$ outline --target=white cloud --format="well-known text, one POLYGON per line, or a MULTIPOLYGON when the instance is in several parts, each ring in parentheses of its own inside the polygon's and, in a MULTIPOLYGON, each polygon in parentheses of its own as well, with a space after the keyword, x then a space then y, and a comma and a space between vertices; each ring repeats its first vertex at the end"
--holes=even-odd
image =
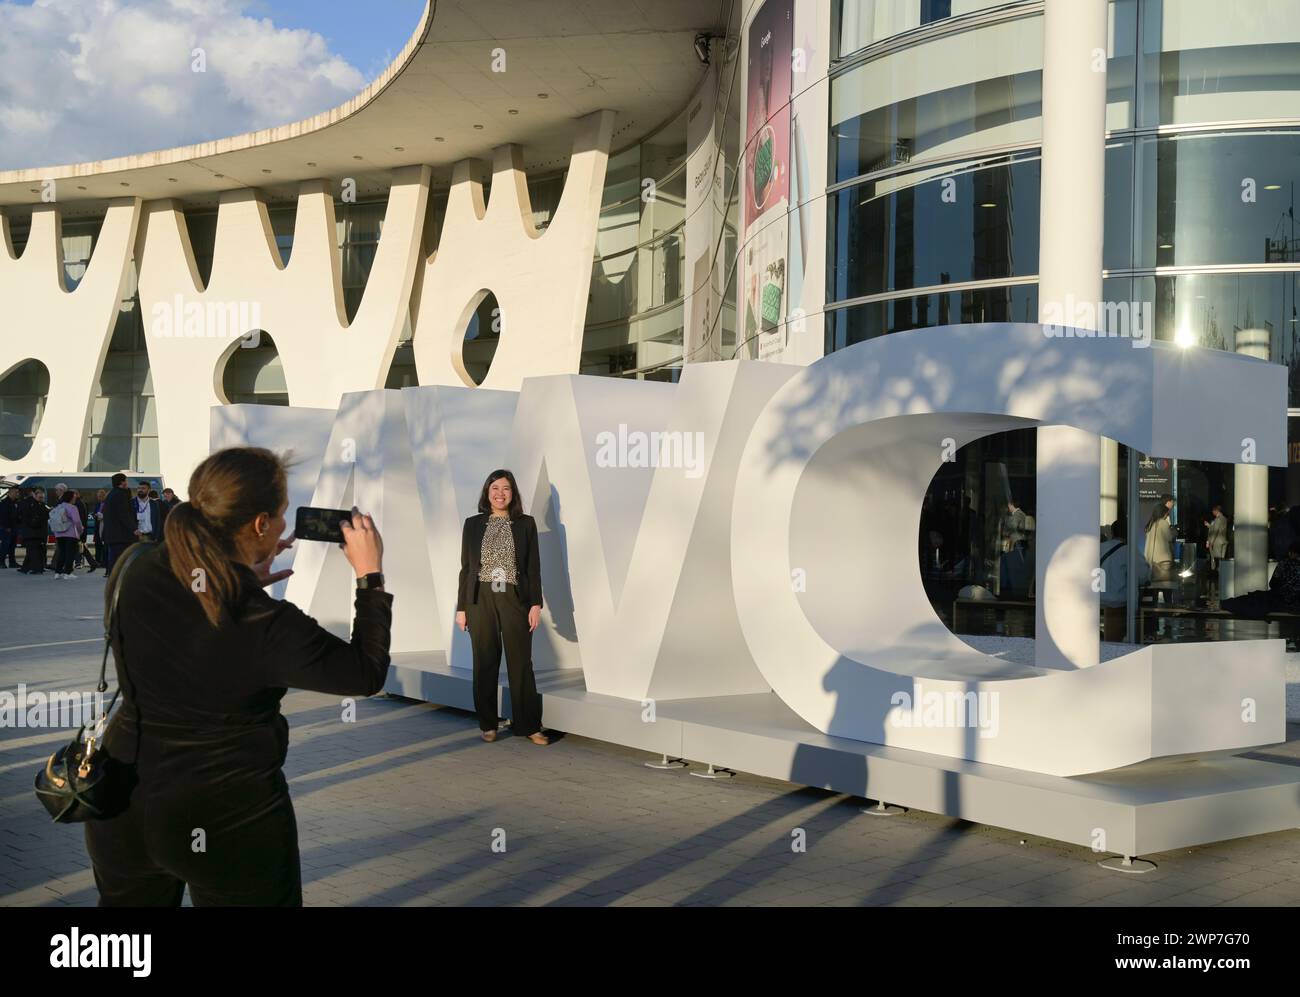
POLYGON ((0 169, 52 165, 102 159, 205 141, 292 122, 338 105, 354 96, 368 82, 356 68, 331 52, 325 39, 312 31, 278 28, 268 19, 245 16, 246 0, 38 0, 29 6, 0 0, 0 169), (207 72, 193 72, 194 49, 202 48, 207 72))

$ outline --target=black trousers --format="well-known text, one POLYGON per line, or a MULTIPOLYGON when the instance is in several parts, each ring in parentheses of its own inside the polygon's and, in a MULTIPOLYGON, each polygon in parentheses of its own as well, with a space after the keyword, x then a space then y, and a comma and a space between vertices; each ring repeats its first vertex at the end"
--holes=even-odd
POLYGON ((133 540, 122 542, 106 542, 107 556, 104 560, 104 566, 106 570, 106 574, 110 572, 114 563, 135 541, 133 540))
POLYGON ((56 573, 65 574, 71 574, 74 566, 74 561, 78 548, 79 541, 74 537, 57 537, 54 563, 53 567, 56 573))
POLYGON ((180 906, 187 885, 193 906, 302 906, 300 857, 296 819, 286 780, 274 761, 251 767, 229 767, 242 749, 276 735, 261 729, 250 729, 242 735, 244 742, 206 745, 191 735, 156 741, 135 760, 120 745, 132 742, 134 727, 118 724, 127 730, 107 739, 114 759, 127 758, 132 786, 128 808, 113 818, 85 822, 85 841, 100 897, 99 906, 180 906))
POLYGON ((24 541, 25 553, 23 568, 27 573, 42 573, 46 567, 46 539, 43 535, 36 538, 29 538, 24 541))
POLYGON ((466 611, 473 655, 473 683, 475 707, 481 731, 495 730, 498 724, 497 697, 500 664, 503 648, 505 654, 511 701, 512 732, 517 735, 528 736, 541 730, 541 699, 537 691, 531 658, 531 633, 528 627, 528 607, 524 606, 513 585, 505 585, 502 592, 493 591, 492 583, 480 582, 477 602, 467 606, 466 611))

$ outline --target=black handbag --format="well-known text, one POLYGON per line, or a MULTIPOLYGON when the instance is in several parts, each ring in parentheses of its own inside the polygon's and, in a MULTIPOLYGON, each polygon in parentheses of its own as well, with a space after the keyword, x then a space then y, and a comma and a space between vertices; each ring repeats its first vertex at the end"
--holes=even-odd
MULTIPOLYGON (((85 738, 87 725, 83 724, 72 741, 51 756, 37 775, 35 781, 35 794, 56 823, 68 823, 113 817, 125 810, 129 788, 120 768, 101 746, 109 716, 120 692, 119 687, 99 716, 90 736, 85 738)), ((105 616, 105 643, 97 691, 100 701, 107 690, 106 669, 117 617, 117 602, 131 561, 147 547, 137 545, 125 553, 105 616)))

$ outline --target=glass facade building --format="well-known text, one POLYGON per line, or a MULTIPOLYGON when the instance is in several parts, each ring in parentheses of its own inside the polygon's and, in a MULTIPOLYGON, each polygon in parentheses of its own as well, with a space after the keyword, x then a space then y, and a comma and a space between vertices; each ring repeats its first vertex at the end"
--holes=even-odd
MULTIPOLYGON (((834 36, 838 46, 831 84, 826 351, 882 335, 928 326, 985 321, 1036 321, 1042 120, 1042 3, 840 0, 834 36)), ((1300 250, 1295 227, 1295 194, 1300 169, 1300 5, 1276 0, 1116 0, 1110 4, 1107 76, 1103 293, 1156 338, 1188 347, 1235 350, 1244 337, 1268 343, 1268 359, 1291 368, 1290 404, 1298 407, 1297 326, 1300 250)), ((1032 516, 1033 433, 1014 433, 973 443, 934 479, 918 546, 935 609, 951 622, 954 592, 971 583, 998 590, 1004 580, 997 548, 1008 497, 1015 497, 1032 516)), ((1178 455, 1140 455, 1142 519, 1158 487, 1176 495, 1175 517, 1195 596, 1214 598, 1204 559, 1205 520, 1217 502, 1233 517, 1234 468, 1177 459, 1178 455)), ((1300 505, 1296 474, 1277 468, 1268 473, 1274 556, 1291 531, 1285 510, 1300 505)), ((1126 518, 1128 456, 1121 446, 1102 478, 1119 484, 1109 510, 1126 518)))

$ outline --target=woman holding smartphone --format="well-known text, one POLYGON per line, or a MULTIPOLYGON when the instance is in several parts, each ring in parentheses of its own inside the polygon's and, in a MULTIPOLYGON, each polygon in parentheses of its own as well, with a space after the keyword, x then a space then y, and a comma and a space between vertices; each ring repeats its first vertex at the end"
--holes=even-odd
POLYGON ((537 691, 531 658, 531 636, 541 620, 542 596, 537 530, 534 518, 524 514, 513 472, 500 468, 487 475, 478 504, 479 514, 468 518, 464 524, 456 617, 457 626, 469 632, 472 647, 474 701, 483 741, 495 741, 499 722, 497 693, 501 654, 504 647, 512 707, 512 732, 542 746, 550 743, 542 732, 540 696, 537 691))
POLYGON ((388 668, 393 597, 382 589, 382 541, 370 517, 355 510, 342 526, 344 553, 358 577, 351 642, 329 633, 293 604, 272 598, 263 588, 292 572, 271 572, 273 558, 293 542, 284 534, 287 493, 286 467, 279 456, 262 448, 232 448, 212 454, 198 466, 189 482, 189 499, 170 511, 164 543, 134 545, 115 562, 105 590, 106 603, 121 586, 112 638, 121 702, 108 725, 103 744, 132 787, 126 809, 114 818, 86 822, 85 837, 102 906, 179 906, 187 885, 194 905, 301 906, 302 898, 296 817, 282 768, 290 738, 279 704, 288 687, 346 696, 369 696, 382 690, 388 668))

